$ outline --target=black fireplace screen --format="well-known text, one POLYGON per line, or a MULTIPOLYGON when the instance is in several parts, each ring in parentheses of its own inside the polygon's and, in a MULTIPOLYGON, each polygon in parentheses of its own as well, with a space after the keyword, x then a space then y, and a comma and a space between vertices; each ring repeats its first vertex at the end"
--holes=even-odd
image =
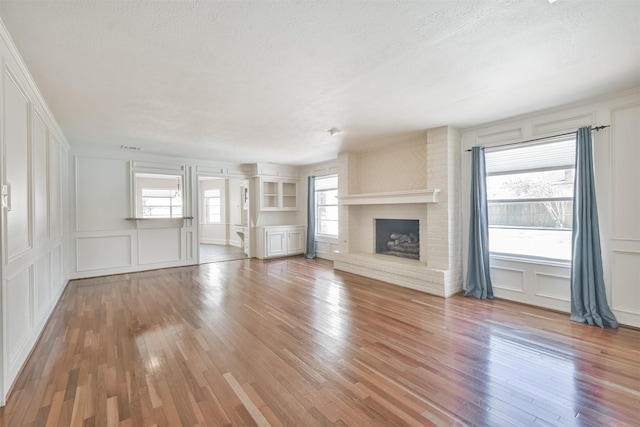
POLYGON ((376 219, 376 253, 389 255, 418 260, 420 259, 419 224, 419 220, 391 219, 376 219))

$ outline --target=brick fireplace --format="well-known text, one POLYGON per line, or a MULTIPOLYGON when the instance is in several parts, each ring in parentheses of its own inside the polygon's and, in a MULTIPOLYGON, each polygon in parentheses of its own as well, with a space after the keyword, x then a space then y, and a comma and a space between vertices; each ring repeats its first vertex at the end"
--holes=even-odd
MULTIPOLYGON (((449 296, 462 290, 458 188, 457 182, 459 167, 459 134, 453 129, 446 127, 426 131, 416 138, 366 153, 341 153, 339 157, 340 248, 334 262, 336 269, 443 296, 449 296), (396 220, 417 222, 417 235, 415 241, 419 254, 416 259, 377 253, 380 244, 376 242, 376 220, 396 220)), ((403 228, 397 233, 409 235, 416 232, 403 228)))

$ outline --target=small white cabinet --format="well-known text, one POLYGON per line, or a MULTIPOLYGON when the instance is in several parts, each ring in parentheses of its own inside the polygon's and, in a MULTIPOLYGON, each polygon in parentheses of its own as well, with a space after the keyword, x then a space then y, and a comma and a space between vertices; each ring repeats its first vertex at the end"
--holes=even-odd
POLYGON ((260 180, 260 202, 261 210, 281 211, 294 210, 298 210, 297 191, 297 181, 284 179, 266 179, 264 178, 260 180))
POLYGON ((305 226, 285 225, 283 226, 273 226, 263 227, 259 237, 263 240, 260 248, 261 252, 258 258, 269 258, 289 256, 304 253, 305 245, 305 226))

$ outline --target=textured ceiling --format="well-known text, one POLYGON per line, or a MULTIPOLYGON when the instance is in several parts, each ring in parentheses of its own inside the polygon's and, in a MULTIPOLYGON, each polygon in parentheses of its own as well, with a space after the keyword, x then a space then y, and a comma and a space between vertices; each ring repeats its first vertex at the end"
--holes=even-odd
POLYGON ((465 127, 567 103, 640 84, 640 0, 560 0, 550 5, 549 0, 390 1, 371 1, 0 1, 0 14, 44 96, 72 146, 118 150, 121 144, 143 147, 144 152, 248 163, 267 162, 306 164, 334 158, 340 150, 369 150, 393 138, 407 137, 428 128, 444 125, 465 127), (326 131, 333 126, 345 130, 333 137, 326 131))

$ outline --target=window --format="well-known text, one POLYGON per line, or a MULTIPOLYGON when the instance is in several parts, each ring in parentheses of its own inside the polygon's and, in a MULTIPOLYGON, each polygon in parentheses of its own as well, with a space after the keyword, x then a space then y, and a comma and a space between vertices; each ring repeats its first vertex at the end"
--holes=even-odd
POLYGON ((220 189, 209 189, 204 191, 205 222, 208 223, 221 223, 221 194, 220 189))
POLYGON ((487 190, 489 221, 489 244, 491 253, 560 260, 571 260, 571 248, 574 168, 575 158, 575 137, 546 143, 492 151, 488 149, 486 156, 487 190))
MULTIPOLYGON (((164 164, 145 163, 144 165, 137 162, 130 162, 130 170, 133 183, 130 201, 131 203, 130 210, 132 218, 181 218, 185 215, 184 198, 184 166, 171 166, 164 164), (176 171, 174 173, 157 173, 158 170, 176 171)), ((186 207, 188 215, 188 207, 186 207)))
POLYGON ((316 234, 321 235, 338 236, 338 179, 337 175, 332 175, 328 176, 315 178, 316 215, 316 234))
POLYGON ((178 188, 142 188, 142 218, 169 218, 182 217, 182 197, 178 188))

